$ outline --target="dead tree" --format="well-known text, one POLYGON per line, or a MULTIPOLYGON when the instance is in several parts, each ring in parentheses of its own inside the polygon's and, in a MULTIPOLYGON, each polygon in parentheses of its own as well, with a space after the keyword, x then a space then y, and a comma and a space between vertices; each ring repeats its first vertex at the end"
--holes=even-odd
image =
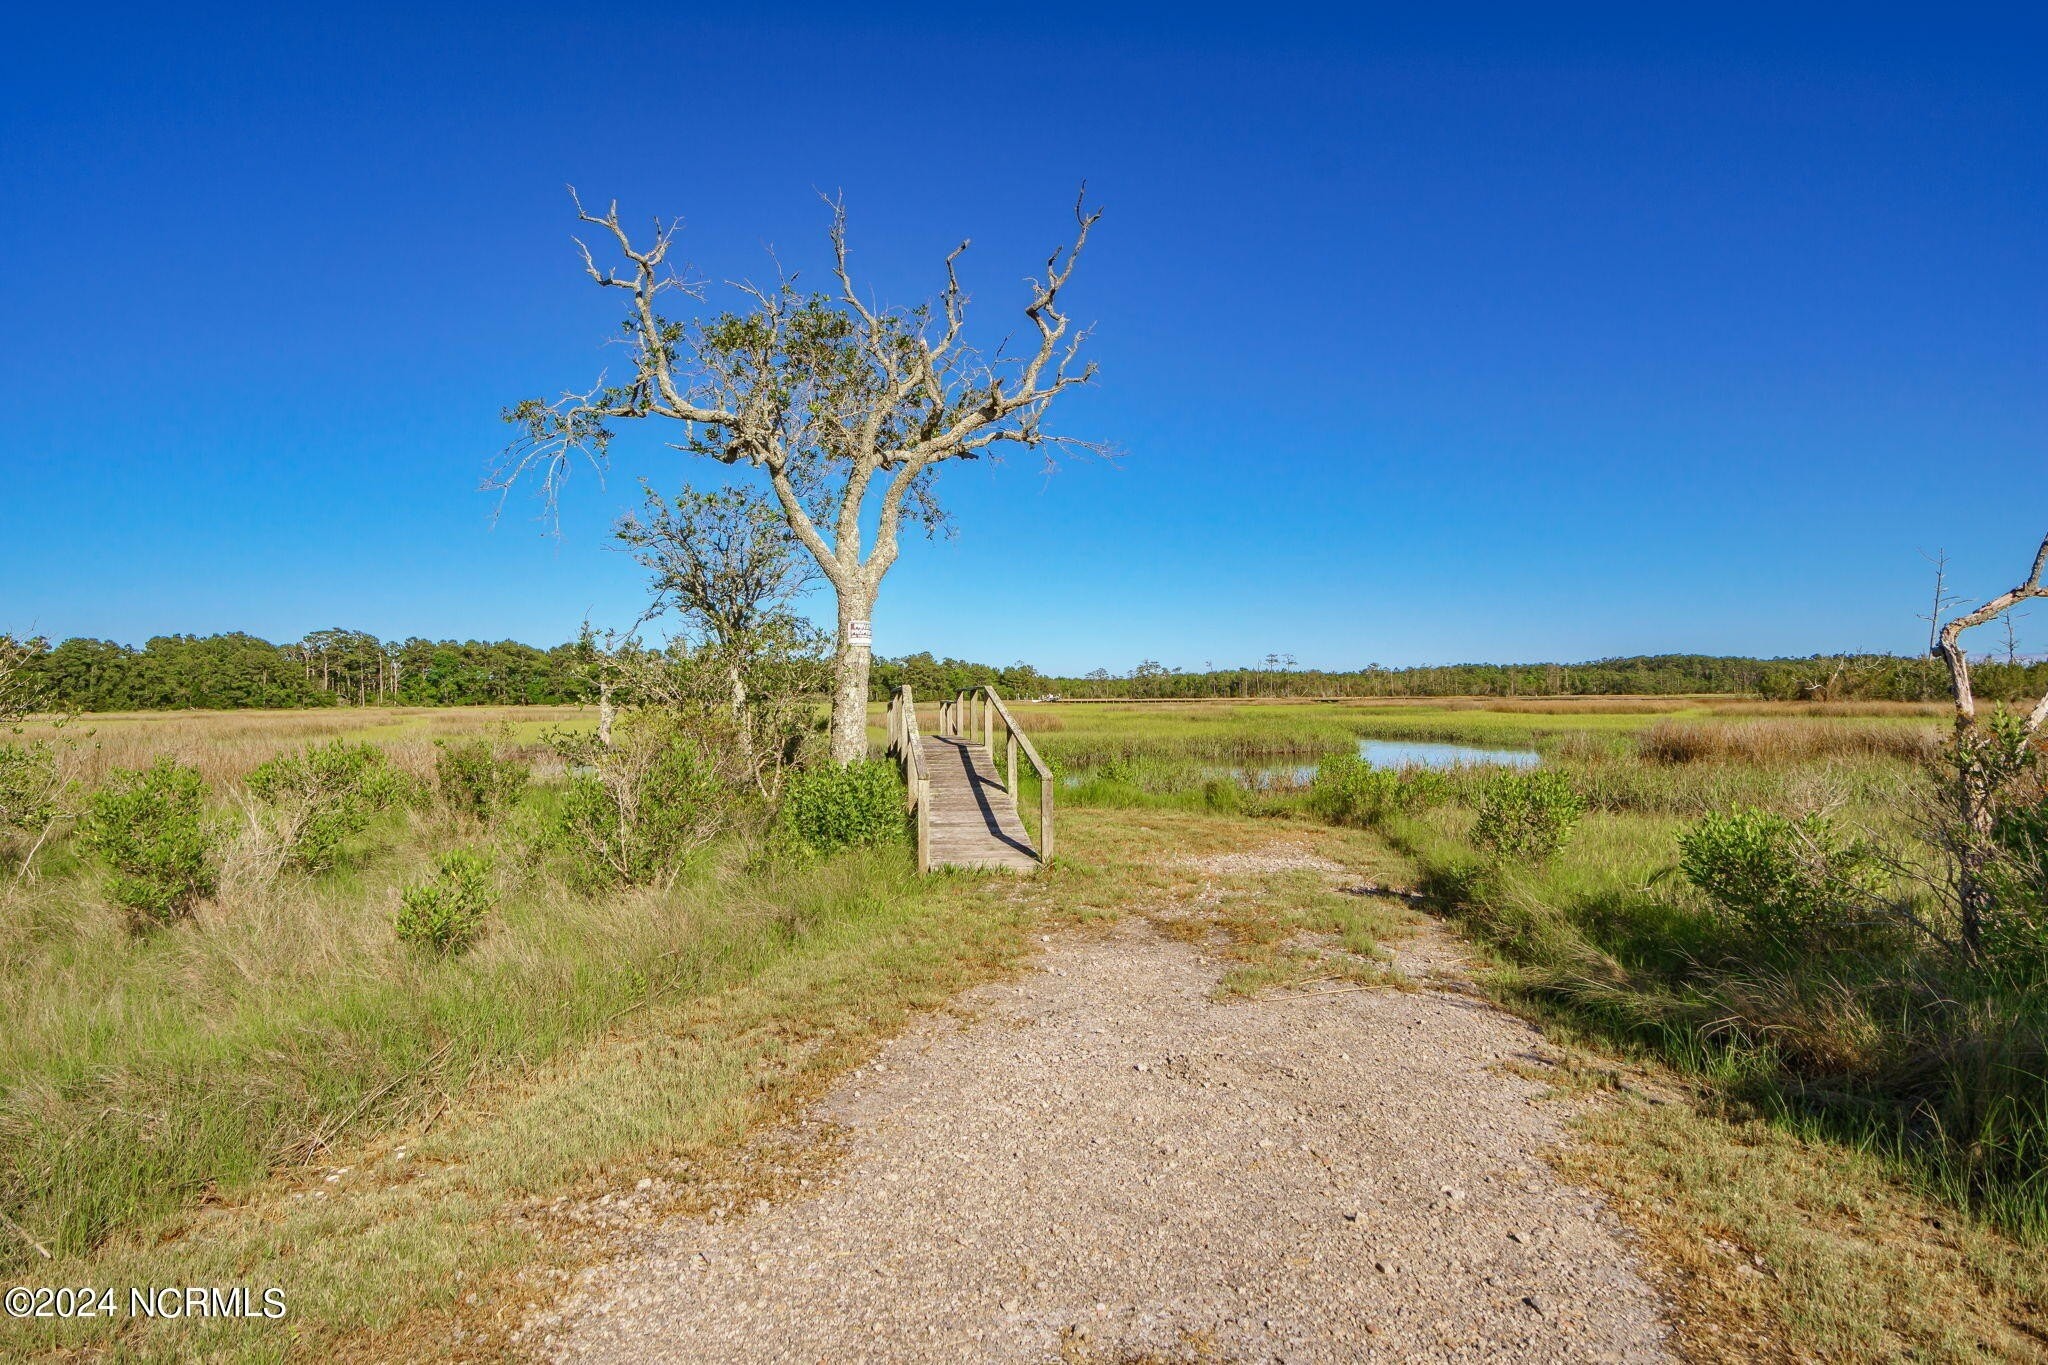
POLYGON ((1993 897, 1985 874, 1991 858, 1999 798, 2007 781, 2028 762, 2034 738, 2048 721, 2048 693, 2023 714, 1985 721, 1972 688, 1969 656, 1960 639, 1964 632, 2000 618, 2024 601, 2048 597, 2042 578, 2048 559, 2048 537, 2044 537, 2025 580, 1967 613, 1940 625, 1933 652, 1947 666, 1954 706, 1952 748, 1955 814, 1959 822, 1956 879, 1960 918, 1959 931, 1965 952, 1974 957, 1981 951, 1983 926, 1993 897))
POLYGON ((865 755, 872 612, 881 581, 899 555, 899 535, 906 520, 933 533, 945 524, 933 485, 938 466, 1015 446, 1046 453, 1088 444, 1047 433, 1044 419, 1057 395, 1092 380, 1095 366, 1078 361, 1087 331, 1072 328, 1062 298, 1099 213, 1077 200, 1074 241, 1050 255, 1043 279, 1031 279, 1024 314, 1032 329, 1019 354, 983 353, 965 340, 968 299, 955 270, 966 241, 944 258, 944 286, 935 300, 913 308, 883 308, 865 299, 851 278, 843 202, 831 203, 835 290, 805 295, 788 276, 769 287, 735 284, 745 301, 740 310, 685 322, 662 312, 665 293, 701 299, 701 287, 675 274, 667 262, 678 224, 655 220, 651 238, 636 246, 613 205, 601 216, 576 205, 579 221, 607 232, 625 265, 602 268, 579 238, 585 271, 599 286, 624 292, 632 378, 554 401, 526 400, 504 414, 520 431, 489 484, 500 489, 531 473, 551 501, 576 455, 602 465, 617 421, 662 418, 680 425, 676 449, 763 473, 789 530, 816 562, 838 598, 830 752, 842 764, 865 755), (864 544, 863 513, 873 513, 873 538, 864 544))

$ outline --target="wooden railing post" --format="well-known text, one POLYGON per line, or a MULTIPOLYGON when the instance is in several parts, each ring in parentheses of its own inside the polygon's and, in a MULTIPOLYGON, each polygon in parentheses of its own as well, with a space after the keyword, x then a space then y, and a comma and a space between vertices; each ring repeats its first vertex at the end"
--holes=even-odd
POLYGON ((917 790, 916 811, 917 871, 920 876, 927 875, 931 869, 929 795, 930 784, 928 779, 921 779, 914 784, 917 790))
POLYGON ((1039 854, 1040 866, 1049 865, 1053 855, 1053 793, 1054 781, 1050 774, 1041 774, 1039 854))
POLYGON ((1012 797, 1013 810, 1018 807, 1017 770, 1018 744, 1014 730, 1009 730, 1007 736, 1007 756, 1006 789, 1012 797))

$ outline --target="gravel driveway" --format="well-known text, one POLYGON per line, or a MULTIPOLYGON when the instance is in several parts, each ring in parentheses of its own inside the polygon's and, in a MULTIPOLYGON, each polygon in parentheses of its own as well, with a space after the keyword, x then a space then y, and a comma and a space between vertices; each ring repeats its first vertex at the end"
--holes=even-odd
MULTIPOLYGON (((551 1359, 621 1361, 1665 1360, 1657 1298, 1640 1279, 1619 1222, 1591 1193, 1563 1184, 1537 1154, 1564 1139, 1565 1106, 1501 1064, 1544 1064, 1545 1047, 1526 1025, 1458 990, 1354 990, 1306 1000, 1297 991, 1229 1005, 1211 999, 1221 967, 1199 950, 1133 921, 1103 936, 1054 938, 1029 976, 962 996, 956 1011, 927 1018, 838 1085, 814 1118, 844 1126, 847 1155, 813 1191, 729 1221, 669 1223, 621 1258, 586 1272, 566 1303, 522 1335, 551 1359)), ((1393 950, 1411 976, 1458 969, 1456 946, 1428 927, 1393 950)))

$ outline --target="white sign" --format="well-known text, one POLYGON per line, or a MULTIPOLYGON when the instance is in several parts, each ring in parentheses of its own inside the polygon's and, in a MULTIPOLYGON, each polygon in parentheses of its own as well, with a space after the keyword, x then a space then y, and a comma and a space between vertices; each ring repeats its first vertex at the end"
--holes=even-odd
POLYGON ((871 622, 866 620, 856 620, 848 622, 846 634, 846 643, 850 646, 865 648, 871 648, 872 644, 871 622))

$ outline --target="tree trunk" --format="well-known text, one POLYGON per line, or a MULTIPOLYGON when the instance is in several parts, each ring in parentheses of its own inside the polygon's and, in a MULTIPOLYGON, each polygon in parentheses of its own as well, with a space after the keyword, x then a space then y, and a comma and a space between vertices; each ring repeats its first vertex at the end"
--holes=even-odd
POLYGON ((742 760, 749 772, 758 775, 752 720, 748 707, 748 695, 740 662, 735 659, 728 663, 728 678, 730 693, 730 704, 742 760))
POLYGON ((599 702, 598 737, 600 744, 606 748, 611 748, 615 711, 612 699, 612 685, 609 677, 601 675, 599 682, 600 697, 599 702))
POLYGON ((867 707, 871 659, 871 643, 855 643, 851 638, 855 624, 871 631, 870 617, 874 593, 873 586, 843 587, 839 590, 838 641, 834 664, 834 684, 830 731, 832 762, 843 765, 863 760, 868 754, 867 707))
POLYGON ((1962 817, 1961 846, 1957 851, 1957 887, 1960 937, 1965 955, 1974 961, 1980 956, 1984 921, 1992 907, 1992 895, 1985 876, 1991 860, 1995 813, 1991 784, 1979 765, 1981 761, 1971 741, 1977 737, 1972 733, 1958 736, 1958 814, 1962 817))

